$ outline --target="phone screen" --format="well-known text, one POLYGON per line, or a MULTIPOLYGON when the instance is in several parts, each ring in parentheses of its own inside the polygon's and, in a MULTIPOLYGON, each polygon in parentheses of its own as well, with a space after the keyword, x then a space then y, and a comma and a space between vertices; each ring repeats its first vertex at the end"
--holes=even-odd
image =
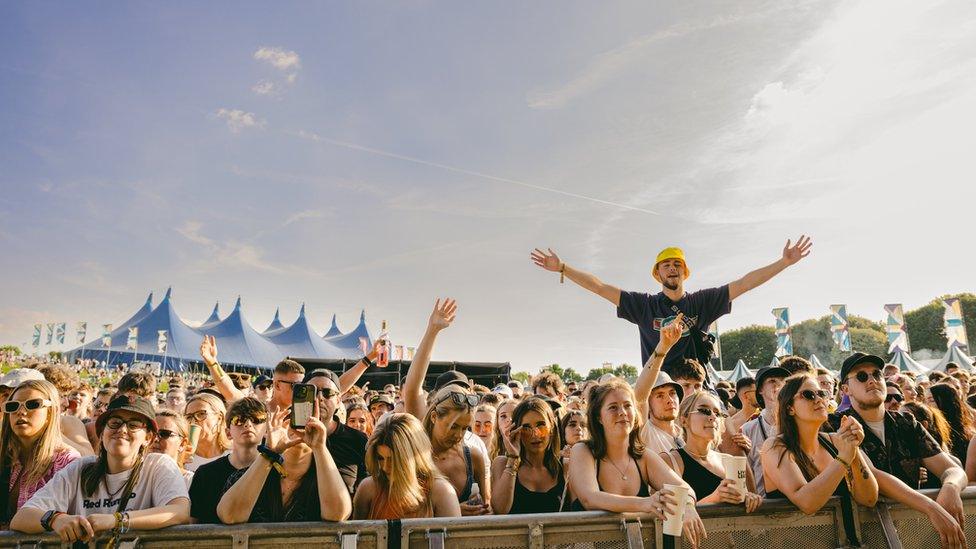
POLYGON ((308 419, 312 416, 314 408, 314 404, 316 393, 316 386, 309 384, 305 384, 297 383, 293 385, 293 399, 290 424, 293 429, 303 429, 307 423, 308 419))

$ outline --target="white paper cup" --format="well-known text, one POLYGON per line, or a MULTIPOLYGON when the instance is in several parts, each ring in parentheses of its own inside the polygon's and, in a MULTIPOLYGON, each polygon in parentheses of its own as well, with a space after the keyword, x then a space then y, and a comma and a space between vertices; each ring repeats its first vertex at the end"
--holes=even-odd
POLYGON ((200 426, 195 424, 189 425, 189 430, 188 437, 192 452, 195 453, 199 440, 201 432, 200 426))
POLYGON ((732 481, 741 494, 746 494, 746 476, 747 458, 744 456, 739 456, 723 455, 723 466, 725 470, 725 478, 732 481))
POLYGON ((683 519, 684 512, 689 500, 689 487, 681 485, 664 484, 661 490, 673 494, 677 504, 676 509, 671 513, 666 513, 663 525, 663 531, 665 535, 680 537, 682 533, 683 519))

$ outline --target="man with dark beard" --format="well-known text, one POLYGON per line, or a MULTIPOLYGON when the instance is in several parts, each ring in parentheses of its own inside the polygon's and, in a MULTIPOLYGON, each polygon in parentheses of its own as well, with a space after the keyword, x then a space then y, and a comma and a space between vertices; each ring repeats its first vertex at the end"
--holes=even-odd
POLYGON ((595 276, 565 264, 550 248, 547 253, 537 248, 531 254, 532 262, 546 270, 555 272, 614 304, 617 308, 617 316, 638 325, 641 344, 642 364, 647 364, 660 338, 661 330, 675 320, 678 311, 684 314, 685 328, 679 341, 668 351, 662 369, 670 375, 672 367, 683 363, 686 358, 698 359, 691 336, 691 326, 706 333, 711 323, 731 311, 731 302, 742 294, 759 286, 808 255, 812 244, 809 238, 802 235, 794 246, 788 239, 780 259, 723 286, 686 293, 683 284, 691 273, 681 248, 669 247, 660 252, 651 271, 653 278, 661 284, 662 290, 659 294, 630 291, 624 292, 615 286, 605 283, 595 276))
POLYGON ((885 362, 879 357, 856 352, 843 363, 840 373, 840 389, 850 397, 851 408, 831 415, 828 421, 834 430, 838 430, 842 416, 851 415, 865 427, 861 448, 869 459, 881 494, 925 514, 938 532, 944 546, 961 547, 965 544, 965 535, 962 528, 966 521, 960 494, 967 485, 967 477, 964 470, 958 466, 921 425, 908 413, 885 411, 887 388, 882 372, 885 362), (919 492, 921 466, 941 480, 942 486, 935 502, 919 492))

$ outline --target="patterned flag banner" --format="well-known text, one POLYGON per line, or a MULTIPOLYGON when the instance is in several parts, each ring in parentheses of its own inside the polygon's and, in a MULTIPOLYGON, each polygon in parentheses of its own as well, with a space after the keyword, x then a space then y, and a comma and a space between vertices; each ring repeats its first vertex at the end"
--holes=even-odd
POLYGON ((776 308, 771 311, 776 320, 775 332, 777 340, 777 344, 775 356, 780 357, 794 354, 792 342, 788 308, 776 308))
POLYGON ((709 326, 708 333, 715 338, 714 349, 715 347, 715 356, 719 361, 720 366, 722 359, 719 331, 717 320, 709 326))
POLYGON ((415 352, 415 347, 407 347, 407 360, 413 360, 415 352))
POLYGON ((158 354, 166 354, 167 350, 168 343, 167 330, 158 330, 157 349, 158 354))
POLYGON ((35 348, 39 347, 42 333, 43 329, 43 324, 34 324, 34 331, 32 339, 32 346, 35 348))
POLYGON ((87 336, 87 322, 77 322, 77 327, 76 331, 77 343, 84 344, 87 336))
POLYGON ((111 334, 113 324, 103 324, 102 345, 104 347, 111 347, 112 343, 111 334))
POLYGON ((851 351, 851 345, 849 327, 846 305, 830 305, 831 314, 830 323, 830 330, 835 343, 841 351, 847 352, 851 351))
POLYGON ((945 311, 944 321, 946 337, 950 348, 955 345, 968 349, 968 339, 961 308, 961 304, 958 298, 950 298, 943 300, 945 311))
POLYGON ((46 345, 51 345, 53 340, 55 325, 54 323, 47 323, 46 345))
POLYGON ((61 323, 57 324, 56 329, 56 340, 59 344, 63 344, 64 342, 66 330, 66 323, 61 323))
POLYGON ((395 345, 394 347, 393 360, 403 360, 404 354, 404 345, 395 345))
POLYGON ((130 327, 128 330, 128 336, 126 346, 126 350, 136 350, 138 342, 138 327, 130 327))
POLYGON ((894 353, 899 349, 907 353, 911 353, 910 343, 904 316, 902 304, 886 304, 884 308, 886 315, 885 328, 889 345, 888 353, 894 353))

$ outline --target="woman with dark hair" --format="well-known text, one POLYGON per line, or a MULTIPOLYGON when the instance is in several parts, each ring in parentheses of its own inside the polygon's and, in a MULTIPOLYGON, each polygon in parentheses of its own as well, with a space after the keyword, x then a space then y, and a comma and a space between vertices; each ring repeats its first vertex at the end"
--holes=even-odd
POLYGON ((851 494, 856 502, 867 507, 875 506, 878 495, 878 485, 869 465, 868 459, 859 448, 864 436, 863 428, 854 418, 844 415, 837 433, 821 433, 820 428, 827 422, 830 394, 821 388, 817 379, 811 375, 803 373, 787 378, 778 396, 779 435, 766 441, 761 451, 761 457, 767 498, 787 498, 803 512, 809 514, 817 513, 831 496, 851 494))
POLYGON ((368 406, 362 402, 354 402, 346 407, 346 425, 363 433, 369 437, 374 429, 374 422, 373 417, 369 410, 368 406))
POLYGON ((96 428, 101 444, 100 454, 79 459, 60 471, 21 508, 11 521, 10 528, 24 533, 57 532, 63 541, 91 541, 100 534, 110 530, 120 534, 130 529, 151 530, 187 522, 189 514, 189 502, 185 482, 175 462, 162 454, 148 453, 156 434, 155 412, 150 402, 143 397, 121 395, 112 400, 107 409, 97 420, 96 428))
POLYGON ((565 481, 562 462, 560 458, 561 442, 557 421, 550 405, 540 397, 531 397, 520 402, 514 411, 512 423, 503 439, 504 455, 499 455, 492 464, 492 508, 495 514, 553 513, 561 511, 566 498, 565 481))
MULTIPOLYGON (((671 491, 662 489, 665 484, 688 486, 656 453, 646 451, 639 435, 644 422, 637 411, 633 389, 623 380, 615 379, 593 387, 589 392, 588 422, 591 437, 571 450, 569 487, 578 499, 581 509, 617 512, 636 512, 651 513, 662 519, 680 503, 671 491)), ((693 547, 706 537, 704 526, 695 509, 689 505, 684 512, 684 537, 693 547)), ((697 497, 689 486, 689 495, 693 504, 697 497)))
MULTIPOLYGON (((917 401, 905 402, 900 411, 912 415, 921 426, 935 439, 942 451, 949 453, 948 441, 950 436, 949 425, 939 410, 917 401)), ((927 469, 921 468, 919 489, 941 488, 941 483, 937 475, 930 474, 927 469)), ((971 472, 967 468, 967 475, 971 472)))
POLYGON ((950 429, 949 444, 950 453, 965 467, 967 458, 968 447, 971 439, 976 435, 976 428, 973 423, 972 412, 962 399, 961 394, 954 386, 944 383, 938 383, 929 387, 927 403, 938 408, 945 417, 950 429))

